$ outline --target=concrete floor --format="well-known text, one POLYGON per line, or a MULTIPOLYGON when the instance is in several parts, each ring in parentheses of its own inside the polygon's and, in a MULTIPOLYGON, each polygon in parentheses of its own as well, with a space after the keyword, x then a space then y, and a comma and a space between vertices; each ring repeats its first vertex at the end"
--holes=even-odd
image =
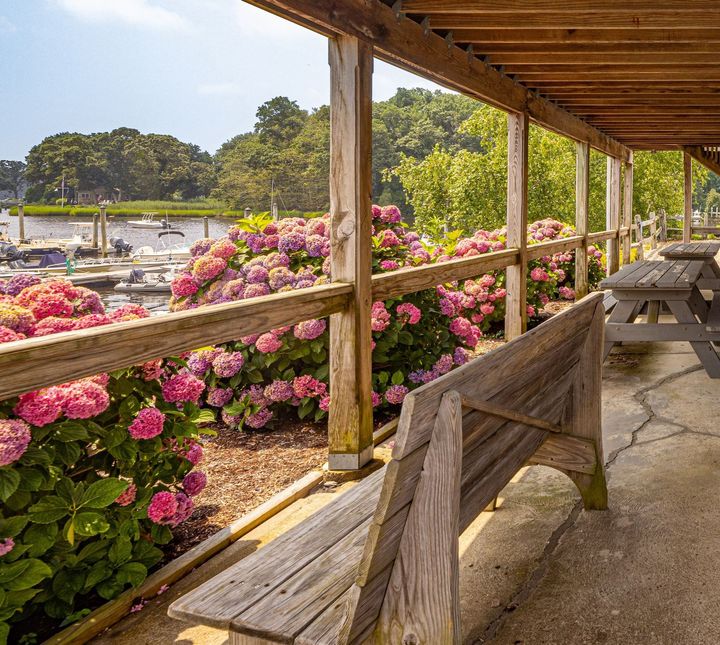
MULTIPOLYGON (((571 481, 550 468, 536 467, 522 470, 503 492, 498 510, 481 516, 461 537, 461 594, 464 643, 533 644, 720 644, 720 588, 718 584, 720 513, 715 512, 714 501, 720 491, 720 427, 715 416, 720 413, 720 382, 708 379, 687 343, 627 346, 614 352, 604 366, 603 418, 610 504, 607 512, 584 512, 571 481)), ((165 612, 169 603, 206 578, 248 554, 326 502, 335 492, 319 492, 293 505, 150 602, 142 612, 131 615, 93 642, 129 645, 181 644, 213 645, 227 642, 225 633, 168 619, 165 612)))

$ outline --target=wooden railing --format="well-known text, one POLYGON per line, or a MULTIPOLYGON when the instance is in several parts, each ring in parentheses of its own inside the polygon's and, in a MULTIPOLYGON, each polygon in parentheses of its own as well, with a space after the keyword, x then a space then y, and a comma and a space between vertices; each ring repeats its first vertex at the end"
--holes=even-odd
POLYGON ((664 210, 649 213, 648 219, 643 220, 639 214, 635 214, 635 220, 633 228, 633 236, 635 240, 630 247, 637 250, 637 255, 638 259, 643 259, 644 255, 644 248, 647 243, 652 251, 657 248, 658 241, 666 241, 668 229, 667 224, 667 216, 664 210), (647 237, 645 237, 645 232, 646 228, 649 232, 647 237))
MULTIPOLYGON (((13 376, 0 379, 0 400, 40 388, 99 373, 131 366, 153 359, 171 356, 203 346, 225 342, 314 318, 320 318, 346 310, 353 293, 353 285, 346 283, 335 282, 326 285, 179 312, 106 326, 62 333, 7 343, 0 345, 0 373, 13 376)), ((519 250, 513 248, 481 255, 374 275, 372 279, 372 300, 377 301, 419 291, 452 281, 476 277, 493 270, 505 269, 518 263, 519 250)), ((605 240, 618 238, 623 229, 573 237, 527 246, 527 258, 532 259, 576 249, 605 240)))

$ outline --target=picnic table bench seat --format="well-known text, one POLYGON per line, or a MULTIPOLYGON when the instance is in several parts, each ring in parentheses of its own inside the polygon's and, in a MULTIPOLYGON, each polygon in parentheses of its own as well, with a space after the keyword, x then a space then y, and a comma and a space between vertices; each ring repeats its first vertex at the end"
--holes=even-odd
POLYGON ((603 294, 594 294, 526 334, 406 395, 390 462, 279 537, 171 604, 169 616, 228 630, 233 645, 258 645, 262 643, 330 644, 339 643, 413 643, 430 645, 460 642, 458 536, 480 514, 525 464, 545 464, 559 469, 574 481, 588 509, 605 509, 607 504, 600 422, 600 386, 604 317, 603 294))

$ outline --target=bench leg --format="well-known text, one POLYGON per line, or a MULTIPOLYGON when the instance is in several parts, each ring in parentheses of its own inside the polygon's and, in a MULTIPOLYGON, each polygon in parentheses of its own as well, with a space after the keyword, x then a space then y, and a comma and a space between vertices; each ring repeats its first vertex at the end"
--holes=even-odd
POLYGON ((497 496, 493 498, 493 499, 484 510, 486 512, 493 512, 496 510, 497 506, 498 497, 497 496))
POLYGON ((459 595, 459 527, 460 487, 462 464, 462 409, 460 395, 451 390, 443 395, 434 430, 424 462, 422 474, 415 493, 376 628, 373 642, 381 644, 402 643, 457 645, 461 642, 459 595))
POLYGON ((647 302, 647 312, 646 323, 657 323, 658 321, 660 309, 660 301, 652 300, 647 302))

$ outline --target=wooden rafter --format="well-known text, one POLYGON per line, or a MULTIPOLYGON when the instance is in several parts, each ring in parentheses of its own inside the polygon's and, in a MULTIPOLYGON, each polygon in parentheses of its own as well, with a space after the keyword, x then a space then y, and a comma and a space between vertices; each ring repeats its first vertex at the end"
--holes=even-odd
POLYGON ((689 146, 684 149, 686 153, 713 172, 720 175, 720 148, 717 147, 689 146))

